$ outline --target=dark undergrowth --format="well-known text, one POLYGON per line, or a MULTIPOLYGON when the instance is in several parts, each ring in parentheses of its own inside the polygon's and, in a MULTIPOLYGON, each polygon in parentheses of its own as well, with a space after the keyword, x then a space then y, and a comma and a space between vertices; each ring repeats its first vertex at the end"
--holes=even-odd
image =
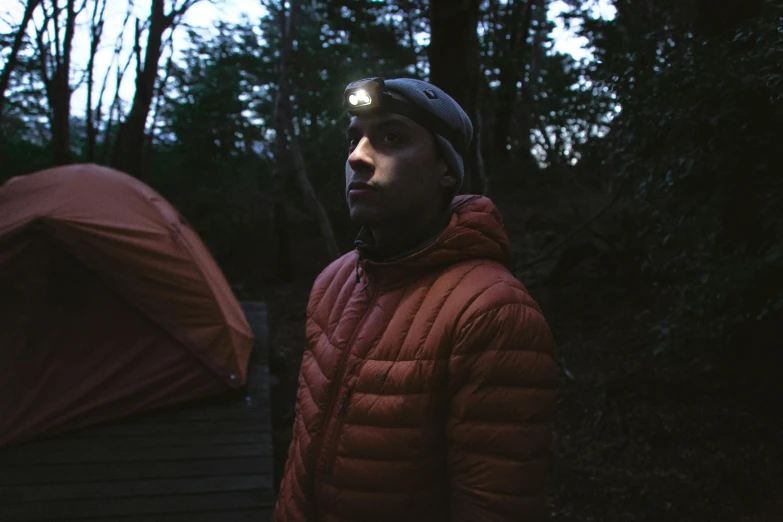
MULTIPOLYGON (((783 389, 777 376, 783 362, 758 348, 759 339, 749 336, 729 349, 711 350, 709 345, 696 345, 661 351, 654 335, 655 312, 636 285, 624 285, 600 266, 601 256, 587 256, 556 278, 549 276, 557 269, 558 257, 522 268, 517 274, 542 307, 555 335, 562 374, 554 450, 551 502, 554 520, 577 521, 658 522, 662 521, 759 522, 783 521, 783 424, 779 401, 783 389)), ((277 481, 280 477, 288 448, 299 365, 304 344, 305 306, 312 281, 328 261, 311 254, 318 251, 318 237, 298 239, 298 277, 295 283, 268 285, 264 290, 270 313, 270 361, 274 385, 272 391, 277 481)), ((509 194, 494 198, 504 216, 518 262, 538 258, 563 234, 562 212, 539 197, 534 201, 523 194, 509 194)))

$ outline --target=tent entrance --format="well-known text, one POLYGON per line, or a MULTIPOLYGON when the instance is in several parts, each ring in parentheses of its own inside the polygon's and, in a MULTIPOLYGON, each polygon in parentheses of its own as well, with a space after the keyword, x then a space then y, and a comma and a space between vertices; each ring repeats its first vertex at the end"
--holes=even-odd
POLYGON ((0 446, 130 415, 143 411, 227 391, 228 386, 180 343, 117 294, 94 272, 43 231, 27 229, 0 242, 0 382, 4 385, 0 398, 0 446))

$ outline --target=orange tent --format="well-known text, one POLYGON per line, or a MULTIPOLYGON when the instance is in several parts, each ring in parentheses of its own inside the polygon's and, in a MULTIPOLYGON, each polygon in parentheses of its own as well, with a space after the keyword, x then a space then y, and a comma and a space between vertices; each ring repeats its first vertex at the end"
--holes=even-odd
POLYGON ((172 206, 149 187, 133 177, 111 169, 90 164, 54 168, 9 180, 0 187, 0 446, 214 394, 243 386, 254 336, 222 272, 198 236, 172 206))

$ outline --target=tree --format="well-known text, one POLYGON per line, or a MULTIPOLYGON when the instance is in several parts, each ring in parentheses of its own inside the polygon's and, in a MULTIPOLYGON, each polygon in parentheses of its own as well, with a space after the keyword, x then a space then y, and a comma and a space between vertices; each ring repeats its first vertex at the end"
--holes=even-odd
POLYGON ((137 22, 136 41, 137 74, 136 81, 136 88, 130 111, 127 118, 120 127, 111 161, 113 167, 138 177, 142 177, 142 160, 144 149, 146 124, 153 97, 153 92, 158 74, 158 66, 161 55, 164 32, 173 28, 189 8, 199 0, 182 0, 181 4, 172 8, 171 12, 165 13, 165 0, 152 0, 144 59, 142 65, 139 41, 141 32, 137 22))
MULTIPOLYGON (((527 42, 531 27, 534 12, 543 10, 544 2, 540 0, 509 0, 505 5, 505 13, 501 14, 501 9, 495 1, 489 3, 494 6, 493 34, 496 44, 494 60, 498 63, 499 74, 498 79, 499 83, 496 95, 492 154, 501 167, 507 162, 509 147, 509 138, 511 122, 516 111, 519 92, 518 84, 522 83, 522 76, 524 65, 530 62, 527 56, 529 54, 527 42)), ((529 153, 530 147, 522 143, 521 148, 529 153)), ((529 129, 522 129, 529 134, 529 129)))
POLYGON ((648 2, 639 10, 627 0, 616 0, 617 17, 610 21, 584 19, 584 33, 593 43, 598 60, 590 76, 595 84, 613 91, 623 110, 613 119, 606 137, 589 144, 584 151, 616 179, 628 178, 627 209, 618 221, 637 225, 619 229, 616 239, 621 253, 625 244, 633 247, 629 265, 638 267, 634 277, 650 286, 651 300, 662 304, 655 327, 662 347, 704 346, 723 347, 779 320, 783 313, 783 299, 770 282, 783 268, 783 253, 779 247, 783 233, 783 193, 780 189, 781 161, 774 145, 779 141, 783 86, 777 65, 783 58, 779 29, 783 24, 783 3, 770 1, 762 12, 755 3, 724 2, 723 7, 737 16, 731 21, 701 2, 648 2))
POLYGON ((41 2, 41 0, 28 0, 25 4, 23 16, 21 21, 15 32, 9 54, 0 74, 0 122, 2 122, 6 99, 6 92, 9 86, 10 80, 18 61, 18 55, 23 43, 28 24, 31 20, 35 10, 41 2))
POLYGON ((71 95, 72 91, 70 82, 72 46, 77 17, 87 4, 87 0, 83 1, 77 10, 74 0, 67 0, 64 8, 59 5, 59 0, 52 0, 51 11, 45 9, 43 24, 37 31, 37 49, 41 75, 43 80, 49 105, 52 140, 53 158, 56 165, 70 164, 72 158, 70 134, 71 95), (48 31, 51 23, 53 35, 48 31), (61 19, 64 10, 66 19, 61 19))
MULTIPOLYGON (((337 234, 352 234, 355 229, 346 212, 344 169, 347 153, 344 131, 349 117, 342 106, 342 92, 348 83, 357 79, 380 75, 388 77, 410 76, 414 74, 418 51, 409 47, 406 25, 398 22, 402 20, 398 6, 393 3, 379 3, 366 0, 353 0, 343 3, 301 2, 293 12, 295 29, 292 35, 288 72, 294 130, 306 164, 310 166, 308 179, 330 219, 337 234)), ((274 72, 265 82, 273 95, 279 84, 279 52, 281 47, 279 21, 275 15, 278 3, 274 1, 269 7, 270 15, 261 25, 266 43, 264 60, 274 67, 274 72)), ((289 203, 296 203, 303 193, 292 166, 284 184, 289 203)), ((426 11, 418 11, 410 16, 416 31, 427 20, 418 14, 426 11)), ((304 205, 312 218, 317 219, 311 205, 304 205)), ((271 99, 267 114, 274 114, 275 105, 271 99)))
MULTIPOLYGON (((94 70, 95 58, 100 42, 103 31, 105 10, 107 4, 107 0, 94 0, 93 9, 90 26, 90 54, 88 60, 86 75, 87 89, 86 105, 85 109, 86 123, 86 146, 85 159, 89 162, 94 162, 95 156, 96 138, 97 134, 95 118, 96 111, 93 108, 93 95, 95 80, 94 70)), ((101 91, 101 96, 99 99, 98 113, 100 114, 101 102, 103 91, 101 91)))
POLYGON ((431 31, 429 51, 430 71, 430 81, 441 88, 450 95, 463 107, 473 123, 474 134, 465 163, 465 176, 461 192, 470 193, 484 193, 487 183, 481 148, 482 138, 482 123, 479 107, 479 102, 483 80, 480 79, 479 43, 477 32, 481 0, 466 0, 459 2, 447 0, 432 0, 430 4, 430 27, 431 31))
MULTIPOLYGON (((289 146, 293 161, 293 168, 296 173, 300 188, 307 204, 317 220, 331 259, 337 259, 340 254, 329 219, 314 190, 308 176, 305 160, 294 125, 294 117, 290 91, 289 72, 290 65, 289 61, 295 36, 293 18, 300 8, 298 0, 292 0, 290 13, 286 8, 286 2, 281 2, 278 15, 281 40, 280 57, 280 75, 276 100, 275 114, 276 142, 276 160, 280 169, 289 164, 289 146)), ((282 177, 279 170, 277 175, 282 177)))
POLYGON ((290 281, 294 277, 291 257, 285 190, 285 174, 287 170, 287 153, 286 140, 288 133, 288 126, 285 120, 288 115, 290 102, 290 95, 288 91, 288 57, 290 50, 291 17, 287 15, 285 4, 281 2, 277 13, 280 43, 279 57, 279 79, 277 91, 275 97, 275 162, 273 174, 274 208, 274 219, 277 244, 277 268, 280 278, 284 281, 290 281))
POLYGON ((111 153, 116 133, 114 129, 116 123, 122 119, 121 109, 120 86, 134 56, 133 53, 129 53, 124 63, 120 62, 124 45, 125 33, 132 15, 132 4, 129 3, 122 23, 120 32, 115 41, 111 63, 107 68, 102 82, 95 111, 96 127, 96 132, 100 130, 104 117, 103 104, 106 91, 112 71, 114 72, 115 88, 114 95, 106 113, 106 122, 103 126, 103 135, 101 153, 98 161, 102 164, 109 163, 111 153))

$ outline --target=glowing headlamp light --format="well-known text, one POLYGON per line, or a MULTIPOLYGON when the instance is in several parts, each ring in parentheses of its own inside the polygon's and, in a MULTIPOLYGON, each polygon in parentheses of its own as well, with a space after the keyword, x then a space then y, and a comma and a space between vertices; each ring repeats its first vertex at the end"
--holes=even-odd
POLYGON ((364 89, 359 89, 353 93, 349 94, 348 99, 349 104, 353 107, 357 107, 370 105, 372 103, 372 99, 370 95, 364 89))
POLYGON ((356 116, 377 110, 402 115, 450 141, 456 150, 463 156, 468 144, 463 143, 456 130, 450 127, 447 123, 432 112, 423 109, 406 100, 396 99, 386 89, 383 78, 375 77, 350 83, 345 89, 343 105, 348 114, 356 116))
POLYGON ((381 96, 389 94, 381 93, 384 85, 382 78, 372 78, 351 83, 346 88, 344 94, 344 107, 352 114, 356 114, 377 108, 382 104, 381 96))

